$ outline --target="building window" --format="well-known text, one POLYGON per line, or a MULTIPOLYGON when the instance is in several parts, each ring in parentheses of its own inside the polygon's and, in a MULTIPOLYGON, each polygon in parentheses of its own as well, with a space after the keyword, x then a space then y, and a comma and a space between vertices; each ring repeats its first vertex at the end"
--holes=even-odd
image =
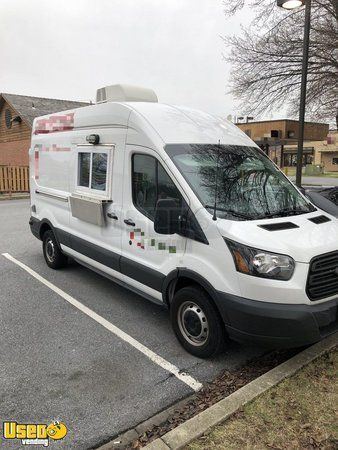
POLYGON ((278 138, 279 136, 279 131, 277 130, 271 130, 271 138, 278 138))
POLYGON ((176 199, 182 206, 182 197, 177 188, 162 166, 154 157, 143 154, 134 154, 132 160, 132 196, 135 207, 143 214, 153 221, 154 220, 156 204, 159 199, 164 199, 169 198, 176 199))
POLYGON ((288 134, 288 138, 294 138, 295 136, 295 132, 291 130, 289 130, 287 136, 288 134))
POLYGON ((245 134, 249 137, 251 138, 251 131, 252 130, 248 129, 246 131, 245 129, 245 134))
POLYGON ((107 162, 108 156, 106 153, 98 153, 80 152, 78 155, 78 186, 89 188, 95 190, 106 191, 107 166, 107 162))
MULTIPOLYGON (((295 167, 297 164, 297 154, 293 153, 295 154, 284 153, 284 157, 283 166, 286 167, 295 167)), ((303 157, 303 166, 309 165, 313 163, 313 155, 311 154, 304 154, 303 157)))
POLYGON ((334 165, 338 165, 338 157, 334 157, 332 160, 332 164, 334 165))

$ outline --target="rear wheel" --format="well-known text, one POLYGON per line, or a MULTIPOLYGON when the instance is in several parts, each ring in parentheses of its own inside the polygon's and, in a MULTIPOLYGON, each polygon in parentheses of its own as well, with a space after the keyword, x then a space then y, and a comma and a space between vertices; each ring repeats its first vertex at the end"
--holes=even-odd
POLYGON ((43 238, 43 252, 45 260, 48 266, 53 269, 59 269, 66 266, 67 262, 67 258, 62 252, 58 243, 52 230, 49 230, 44 233, 43 238))
POLYGON ((184 348, 193 355, 203 358, 206 358, 215 355, 223 350, 226 339, 223 323, 209 296, 200 288, 193 286, 181 288, 174 296, 171 306, 171 320, 173 329, 178 339, 184 348))

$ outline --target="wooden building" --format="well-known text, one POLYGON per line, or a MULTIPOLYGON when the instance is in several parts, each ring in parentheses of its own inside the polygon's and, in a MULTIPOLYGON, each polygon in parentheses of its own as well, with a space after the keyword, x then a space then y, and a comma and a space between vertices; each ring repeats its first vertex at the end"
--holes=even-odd
POLYGON ((87 105, 87 103, 81 102, 63 100, 8 94, 0 94, 0 166, 28 166, 28 152, 30 145, 32 126, 34 118, 40 116, 65 110, 76 108, 87 105))

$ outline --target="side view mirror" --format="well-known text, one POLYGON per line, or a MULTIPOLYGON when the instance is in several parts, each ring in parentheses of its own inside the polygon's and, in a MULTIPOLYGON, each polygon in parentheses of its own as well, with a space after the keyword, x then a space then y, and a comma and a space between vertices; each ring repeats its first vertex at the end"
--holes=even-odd
POLYGON ((157 201, 155 212, 154 225, 154 230, 159 234, 166 234, 168 235, 178 233, 180 229, 180 223, 181 207, 177 205, 179 205, 179 199, 168 198, 170 199, 161 199, 157 201))

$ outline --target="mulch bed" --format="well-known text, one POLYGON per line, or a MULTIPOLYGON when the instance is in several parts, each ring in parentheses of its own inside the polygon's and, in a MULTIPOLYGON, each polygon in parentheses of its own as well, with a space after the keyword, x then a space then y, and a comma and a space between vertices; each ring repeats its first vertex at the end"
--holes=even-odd
POLYGON ((153 441, 194 416, 226 397, 253 380, 267 372, 298 353, 300 349, 296 350, 273 351, 252 360, 243 367, 237 369, 232 371, 225 371, 212 382, 208 383, 185 404, 179 408, 163 423, 159 426, 154 426, 150 428, 136 440, 126 447, 126 449, 139 449, 153 441))

